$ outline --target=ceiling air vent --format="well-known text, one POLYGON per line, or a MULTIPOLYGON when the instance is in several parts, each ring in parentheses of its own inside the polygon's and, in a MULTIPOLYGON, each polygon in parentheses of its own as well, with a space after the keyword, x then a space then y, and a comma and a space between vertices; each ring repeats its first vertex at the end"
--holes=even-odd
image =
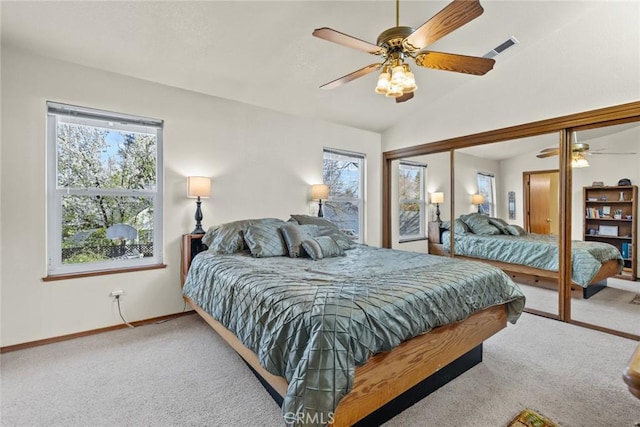
POLYGON ((484 55, 482 56, 485 58, 493 58, 500 54, 509 48, 520 42, 513 36, 484 55))

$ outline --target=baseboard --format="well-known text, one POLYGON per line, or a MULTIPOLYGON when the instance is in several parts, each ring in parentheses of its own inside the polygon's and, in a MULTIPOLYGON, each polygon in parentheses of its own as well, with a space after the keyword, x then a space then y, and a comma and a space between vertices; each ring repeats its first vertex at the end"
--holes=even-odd
MULTIPOLYGON (((2 347, 0 347, 0 353, 5 353, 49 344, 88 336, 121 329, 129 327, 125 324, 120 324, 71 334, 34 341, 13 345, 2 347)), ((195 314, 195 311, 190 310, 183 312, 167 315, 131 322, 128 322, 134 326, 141 326, 153 323, 169 320, 187 315, 195 314)))

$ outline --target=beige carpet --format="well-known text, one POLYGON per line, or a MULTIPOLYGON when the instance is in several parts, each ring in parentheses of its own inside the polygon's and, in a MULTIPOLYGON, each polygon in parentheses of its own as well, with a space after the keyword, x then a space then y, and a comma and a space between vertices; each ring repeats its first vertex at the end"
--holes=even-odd
MULTIPOLYGON (((8 427, 96 426, 101 427, 138 426, 195 426, 210 427, 283 426, 280 410, 236 354, 195 314, 168 322, 112 332, 1 355, 1 425, 8 427)), ((483 362, 389 421, 385 426, 452 426, 505 427, 523 408, 534 408, 563 427, 631 426, 640 419, 640 402, 629 393, 620 375, 636 346, 637 342, 531 315, 524 314, 515 326, 511 325, 486 342, 483 362)))
MULTIPOLYGON (((635 282, 618 279, 608 279, 608 287, 599 292, 588 299, 572 298, 572 318, 579 321, 629 333, 640 335, 640 304, 633 303, 635 297, 640 291, 640 282, 635 282)), ((531 286, 519 284, 527 299, 527 308, 531 308, 554 314, 558 314, 558 291, 531 286)))

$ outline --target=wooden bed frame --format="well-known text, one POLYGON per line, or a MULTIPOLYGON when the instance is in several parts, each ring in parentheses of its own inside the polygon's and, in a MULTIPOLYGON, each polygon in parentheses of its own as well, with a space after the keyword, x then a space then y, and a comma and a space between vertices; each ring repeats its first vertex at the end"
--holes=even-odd
MULTIPOLYGON (((557 290, 558 286, 558 272, 549 271, 533 267, 465 256, 458 255, 454 255, 455 258, 484 262, 495 266, 501 269, 512 278, 515 282, 535 286, 543 287, 549 289, 557 290)), ((586 288, 572 282, 572 290, 576 292, 576 296, 581 294, 582 298, 587 299, 606 287, 606 279, 618 275, 619 264, 616 260, 611 260, 604 263, 586 288)), ((443 247, 441 238, 442 232, 436 223, 429 223, 429 253, 436 255, 449 256, 448 250, 443 247)))
MULTIPOLYGON (((505 305, 498 305, 483 310, 458 323, 440 327, 406 341, 391 351, 377 354, 366 363, 356 368, 353 389, 340 402, 330 423, 332 427, 373 424, 378 425, 481 361, 482 360, 482 342, 506 327, 507 317, 505 305), (459 362, 466 357, 470 363, 459 362)), ((251 368, 265 386, 279 403, 286 394, 287 384, 285 378, 273 375, 262 367, 255 353, 243 345, 235 335, 186 296, 187 301, 194 309, 242 358, 251 368)), ((182 285, 193 257, 192 248, 198 247, 191 242, 203 236, 185 235, 182 241, 182 285)))
MULTIPOLYGON (((554 290, 558 290, 558 273, 550 271, 522 265, 505 263, 496 261, 456 255, 455 258, 484 262, 495 266, 501 269, 512 278, 515 282, 529 285, 542 287, 554 290)), ((583 287, 575 283, 571 285, 572 291, 574 291, 583 298, 587 299, 606 287, 606 279, 617 275, 619 266, 617 260, 611 260, 604 263, 587 287, 583 287)))

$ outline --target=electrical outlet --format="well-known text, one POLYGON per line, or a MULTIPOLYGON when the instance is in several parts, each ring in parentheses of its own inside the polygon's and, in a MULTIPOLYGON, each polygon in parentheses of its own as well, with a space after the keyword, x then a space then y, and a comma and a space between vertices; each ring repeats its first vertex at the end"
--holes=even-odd
POLYGON ((111 298, 115 298, 123 295, 124 293, 124 291, 120 289, 121 290, 115 290, 111 291, 109 295, 111 298))

